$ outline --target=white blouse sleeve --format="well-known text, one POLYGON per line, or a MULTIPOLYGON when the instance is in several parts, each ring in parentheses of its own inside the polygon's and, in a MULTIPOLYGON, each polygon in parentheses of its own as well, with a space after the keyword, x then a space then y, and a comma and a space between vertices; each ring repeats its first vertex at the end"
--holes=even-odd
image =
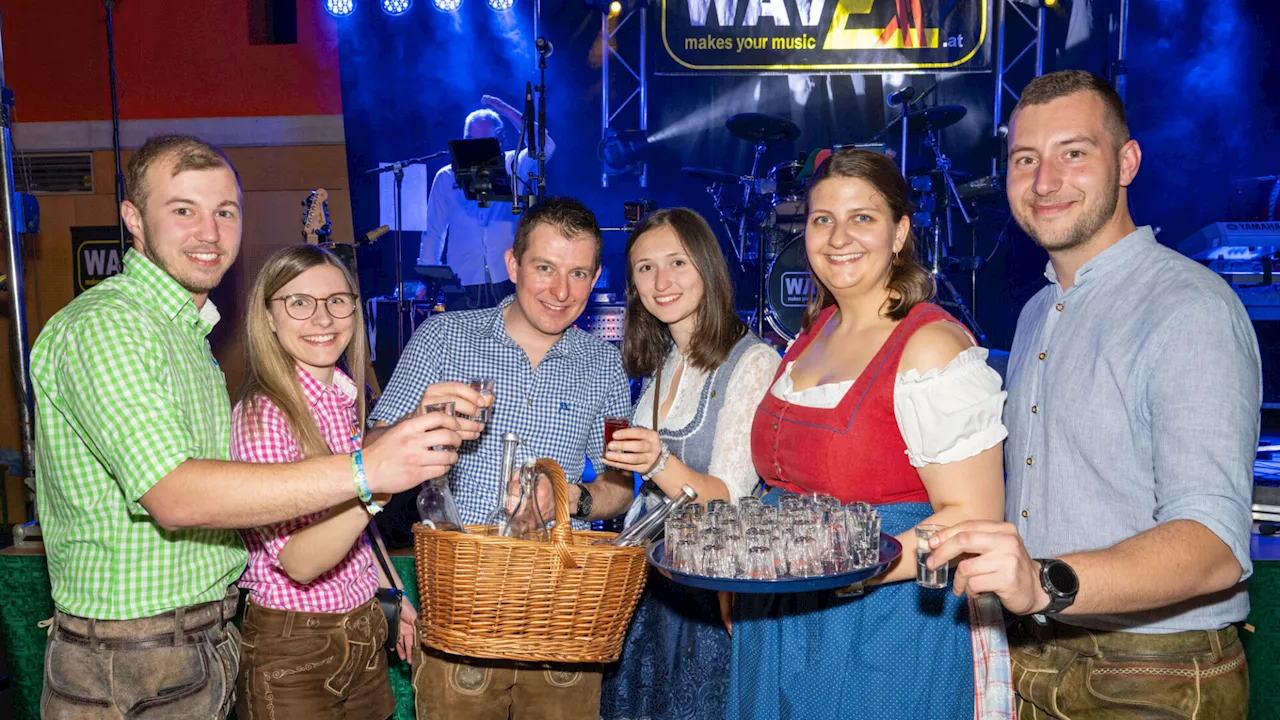
POLYGON ((743 352, 727 384, 727 396, 717 418, 712 457, 706 473, 723 481, 733 502, 739 498, 751 494, 759 480, 752 458, 750 442, 751 428, 757 408, 771 385, 781 358, 771 346, 758 344, 743 352))
POLYGON ((964 460, 994 446, 1006 438, 1008 433, 1000 418, 1007 393, 1001 391, 1001 379, 998 373, 986 364, 987 349, 979 347, 971 347, 962 352, 942 369, 931 369, 922 375, 914 368, 898 375, 895 383, 894 407, 897 423, 907 448, 906 452, 911 465, 918 468, 930 464, 944 464, 964 460))

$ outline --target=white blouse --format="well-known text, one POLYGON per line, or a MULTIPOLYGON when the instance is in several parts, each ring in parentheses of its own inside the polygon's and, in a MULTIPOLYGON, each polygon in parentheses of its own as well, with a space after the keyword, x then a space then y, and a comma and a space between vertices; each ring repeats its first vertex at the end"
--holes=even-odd
MULTIPOLYGON (((931 369, 922 375, 914 368, 897 375, 894 388, 894 409, 898 426, 907 447, 906 454, 913 467, 956 462, 974 456, 1004 440, 1008 433, 1000 418, 1007 393, 1001 391, 1001 377, 986 362, 988 350, 980 347, 969 347, 942 368, 931 369)), ((788 363, 785 371, 771 389, 773 396, 792 404, 816 408, 835 408, 856 381, 825 384, 799 391, 794 391, 791 376, 793 363, 788 363)))
MULTIPOLYGON (((768 389, 781 359, 773 348, 764 344, 757 344, 744 351, 727 384, 727 396, 717 417, 711 419, 716 423, 711 463, 704 473, 724 481, 731 500, 751 494, 759 480, 753 464, 750 443, 751 428, 756 410, 768 389)), ((692 367, 686 362, 666 416, 659 421, 659 429, 681 429, 694 419, 709 372, 692 367)), ((662 365, 660 404, 665 404, 673 389, 671 381, 677 367, 687 359, 674 346, 662 365)), ((651 429, 653 417, 653 385, 651 382, 638 399, 631 424, 651 429)))

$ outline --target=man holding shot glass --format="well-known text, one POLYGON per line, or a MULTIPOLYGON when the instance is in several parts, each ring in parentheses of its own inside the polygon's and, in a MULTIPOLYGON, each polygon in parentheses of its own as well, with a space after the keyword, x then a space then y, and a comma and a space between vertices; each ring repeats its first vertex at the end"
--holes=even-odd
MULTIPOLYGON (((375 422, 370 438, 424 404, 452 402, 466 436, 449 481, 464 524, 482 524, 496 507, 504 488, 500 470, 503 433, 515 433, 523 442, 518 460, 547 457, 558 461, 570 483, 569 504, 577 526, 618 515, 628 507, 634 495, 631 474, 605 468, 603 458, 605 417, 630 415, 630 394, 619 351, 605 341, 572 326, 582 312, 600 272, 602 237, 593 213, 575 199, 551 197, 533 206, 521 217, 506 262, 517 291, 494 309, 444 313, 430 318, 417 329, 370 419, 375 422), (589 488, 580 484, 587 457, 598 473, 589 488)), ((465 662, 418 648, 414 679, 419 717, 483 719, 500 718, 598 718, 601 667, 552 666, 545 668, 487 661, 465 662)), ((541 482, 537 497, 544 518, 554 515, 550 490, 541 482)))

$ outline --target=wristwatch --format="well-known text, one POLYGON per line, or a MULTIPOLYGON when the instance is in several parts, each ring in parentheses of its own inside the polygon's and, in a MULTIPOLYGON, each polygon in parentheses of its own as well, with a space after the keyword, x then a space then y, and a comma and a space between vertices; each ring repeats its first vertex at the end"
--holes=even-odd
POLYGON ((593 504, 593 499, 591 494, 584 484, 579 483, 580 495, 576 510, 572 516, 579 519, 584 519, 590 514, 593 504))
POLYGON ((1040 566, 1040 584, 1050 599, 1048 606, 1036 614, 1056 614, 1061 612, 1071 605, 1075 600, 1079 587, 1078 577, 1070 565, 1058 559, 1036 559, 1040 566))

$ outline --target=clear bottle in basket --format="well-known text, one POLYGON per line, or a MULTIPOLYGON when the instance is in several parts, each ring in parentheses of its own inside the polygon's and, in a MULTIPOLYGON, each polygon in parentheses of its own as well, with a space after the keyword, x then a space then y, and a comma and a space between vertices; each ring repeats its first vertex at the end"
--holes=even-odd
POLYGON ((502 449, 497 477, 498 490, 494 508, 486 518, 485 525, 497 528, 497 535, 509 536, 508 528, 512 512, 518 503, 520 488, 518 484, 512 484, 517 466, 517 456, 522 440, 517 434, 507 432, 501 435, 502 449))
POLYGON ((610 541, 597 541, 597 544, 612 544, 618 546, 634 546, 639 545, 654 537, 665 528, 665 519, 674 512, 682 508, 697 498, 697 493, 690 485, 684 485, 681 489, 681 493, 673 499, 665 498, 663 504, 646 514, 631 527, 610 541))
POLYGON ((446 476, 424 483, 417 499, 417 504, 421 523, 433 529, 466 532, 455 501, 449 489, 446 476))
MULTIPOLYGON (((549 518, 544 517, 536 499, 536 486, 540 477, 535 460, 529 458, 518 472, 518 480, 512 480, 506 500, 507 515, 505 524, 500 526, 500 532, 503 536, 524 539, 536 537, 539 532, 545 529, 549 518)), ((543 495, 550 493, 548 488, 543 495)))

